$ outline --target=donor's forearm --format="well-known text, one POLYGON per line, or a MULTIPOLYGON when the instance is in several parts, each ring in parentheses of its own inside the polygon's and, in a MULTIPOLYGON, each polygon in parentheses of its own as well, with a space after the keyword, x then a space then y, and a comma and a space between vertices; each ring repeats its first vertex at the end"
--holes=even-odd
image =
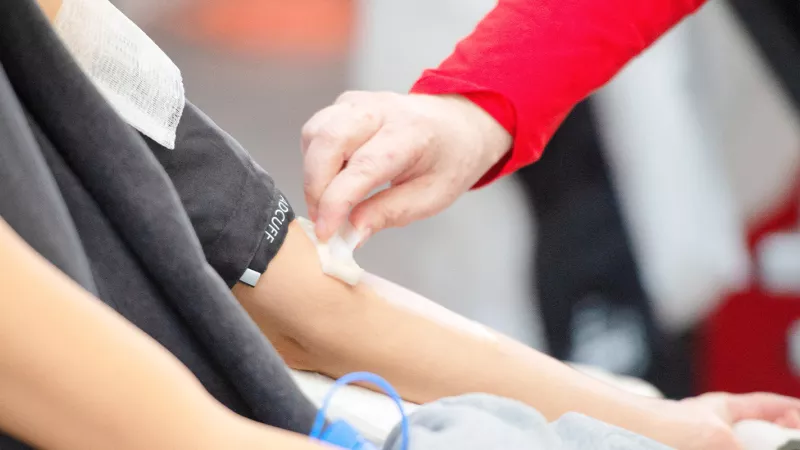
POLYGON ((378 373, 394 384, 406 399, 416 402, 425 402, 448 396, 472 392, 484 392, 517 399, 537 408, 551 420, 569 411, 578 411, 621 426, 653 436, 651 428, 658 427, 656 409, 669 403, 628 394, 578 372, 560 362, 530 348, 441 309, 430 301, 377 277, 367 275, 360 285, 352 287, 323 274, 314 246, 296 224, 292 224, 284 244, 254 289, 240 284, 234 288, 234 293, 291 366, 336 377, 351 371, 364 370, 378 373))

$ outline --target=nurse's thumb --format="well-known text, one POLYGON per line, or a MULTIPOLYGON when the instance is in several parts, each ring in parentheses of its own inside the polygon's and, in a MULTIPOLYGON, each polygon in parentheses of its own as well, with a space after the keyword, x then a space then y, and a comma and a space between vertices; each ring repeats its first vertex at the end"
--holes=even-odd
POLYGON ((412 182, 390 187, 373 195, 359 204, 351 211, 350 220, 356 229, 360 231, 363 236, 361 246, 367 238, 386 228, 405 226, 415 221, 430 217, 448 205, 443 205, 439 208, 435 201, 437 196, 425 191, 423 183, 412 182))

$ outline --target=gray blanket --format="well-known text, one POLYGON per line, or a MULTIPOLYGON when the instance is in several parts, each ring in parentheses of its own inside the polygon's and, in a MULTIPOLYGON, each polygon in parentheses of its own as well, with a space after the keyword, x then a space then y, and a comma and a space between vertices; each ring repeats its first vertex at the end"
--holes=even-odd
MULTIPOLYGON (((670 450, 667 446, 628 431, 576 413, 568 413, 550 424, 537 410, 516 401, 483 394, 471 394, 463 396, 445 399, 421 407, 410 416, 410 450, 597 450, 670 450)), ((401 433, 398 425, 391 433, 384 446, 384 450, 401 450, 401 433)))

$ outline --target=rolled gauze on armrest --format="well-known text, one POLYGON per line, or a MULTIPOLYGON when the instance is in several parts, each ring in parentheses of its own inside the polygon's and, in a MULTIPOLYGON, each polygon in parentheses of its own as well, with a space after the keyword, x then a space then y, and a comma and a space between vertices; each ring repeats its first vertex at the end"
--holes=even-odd
POLYGON ((769 422, 754 420, 745 420, 734 425, 734 431, 737 438, 742 445, 744 450, 800 450, 800 430, 788 429, 769 422))

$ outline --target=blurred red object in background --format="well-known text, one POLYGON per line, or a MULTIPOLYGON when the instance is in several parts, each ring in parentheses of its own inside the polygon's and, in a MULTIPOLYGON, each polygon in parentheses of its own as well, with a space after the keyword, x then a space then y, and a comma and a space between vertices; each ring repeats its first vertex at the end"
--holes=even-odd
POLYGON ((273 56, 291 56, 295 55, 324 57, 344 55, 348 50, 353 22, 353 12, 354 0, 203 0, 189 3, 170 26, 172 31, 184 38, 239 53, 273 56))
MULTIPOLYGON (((765 391, 800 397, 800 292, 772 292, 756 278, 747 290, 729 295, 708 319, 700 334, 697 354, 698 386, 700 392, 723 391, 738 393, 765 391)), ((768 235, 785 231, 797 231, 800 214, 800 181, 782 206, 749 233, 748 240, 751 256, 756 257, 758 244, 768 235)))

